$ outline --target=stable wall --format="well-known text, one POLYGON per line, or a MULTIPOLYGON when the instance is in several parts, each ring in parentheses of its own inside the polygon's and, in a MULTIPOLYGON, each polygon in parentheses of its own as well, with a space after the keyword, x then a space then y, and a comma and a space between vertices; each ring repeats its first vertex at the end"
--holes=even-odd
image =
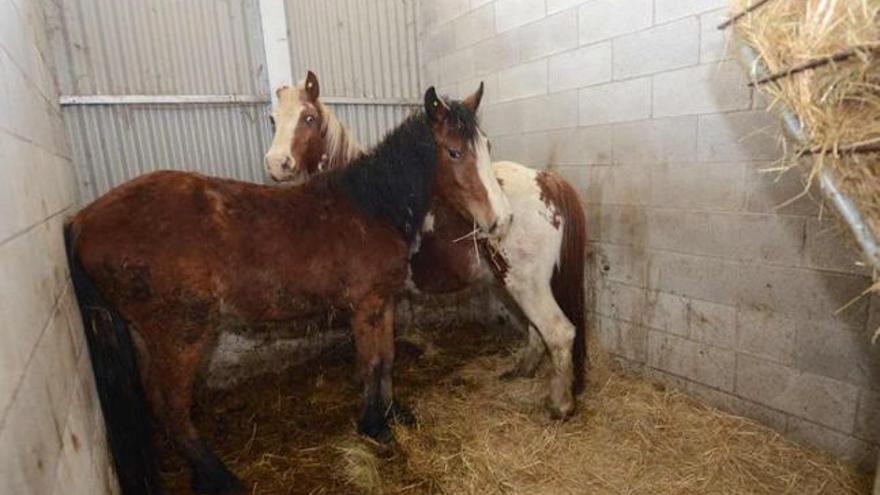
POLYGON ((0 0, 0 343, 0 494, 84 494, 115 493, 115 482, 106 452, 103 424, 77 307, 70 285, 62 238, 62 222, 73 211, 77 196, 70 149, 61 116, 56 87, 49 64, 43 16, 38 2, 26 0, 0 0))
POLYGON ((790 201, 804 189, 796 174, 761 173, 782 156, 776 120, 765 113, 765 101, 752 91, 716 26, 724 16, 725 0, 421 0, 419 16, 420 59, 423 85, 435 84, 443 92, 459 98, 473 91, 481 80, 487 84, 482 117, 496 159, 513 159, 540 169, 548 164, 578 187, 587 208, 590 245, 591 326, 608 350, 628 365, 727 410, 753 417, 784 433, 853 460, 868 459, 878 441, 880 352, 869 344, 870 332, 880 324, 880 303, 863 298, 838 314, 834 312, 860 294, 870 283, 868 273, 834 221, 807 197, 790 201))

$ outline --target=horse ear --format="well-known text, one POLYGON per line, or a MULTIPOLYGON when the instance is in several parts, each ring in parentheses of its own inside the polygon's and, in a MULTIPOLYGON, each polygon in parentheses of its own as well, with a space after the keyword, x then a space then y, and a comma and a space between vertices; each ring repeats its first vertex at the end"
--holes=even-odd
POLYGON ((310 101, 314 102, 318 99, 320 92, 318 80, 317 76, 311 71, 308 71, 305 83, 305 90, 310 100, 310 101))
POLYGON ((479 86, 476 92, 470 95, 462 101, 462 104, 474 112, 476 112, 481 102, 483 94, 484 87, 484 83, 481 81, 479 86))
POLYGON ((426 92, 424 99, 425 111, 432 121, 437 122, 441 122, 445 120, 449 112, 449 108, 443 100, 437 95, 436 90, 432 85, 426 92))

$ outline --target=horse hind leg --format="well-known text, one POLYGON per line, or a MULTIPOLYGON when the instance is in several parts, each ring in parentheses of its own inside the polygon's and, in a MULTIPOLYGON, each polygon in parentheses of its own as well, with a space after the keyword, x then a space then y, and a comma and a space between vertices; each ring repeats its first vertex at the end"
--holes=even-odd
POLYGON ((154 398, 152 403, 161 404, 161 409, 155 412, 190 466, 192 488, 196 493, 215 494, 237 494, 245 492, 245 486, 225 465, 203 440, 192 422, 191 413, 195 381, 202 359, 210 341, 210 337, 206 334, 194 342, 184 342, 177 340, 151 353, 148 386, 150 396, 162 396, 154 398))
POLYGON ((513 283, 507 286, 512 295, 528 319, 541 335, 552 360, 554 371, 551 381, 548 399, 551 416, 556 419, 564 419, 574 411, 574 401, 572 392, 573 372, 571 349, 575 334, 575 327, 566 317, 554 298, 549 284, 537 284, 533 282, 513 283))
POLYGON ((542 360, 547 349, 545 344, 540 334, 533 324, 528 324, 528 340, 526 345, 519 353, 516 362, 512 368, 501 375, 501 379, 508 380, 518 378, 533 378, 542 360))

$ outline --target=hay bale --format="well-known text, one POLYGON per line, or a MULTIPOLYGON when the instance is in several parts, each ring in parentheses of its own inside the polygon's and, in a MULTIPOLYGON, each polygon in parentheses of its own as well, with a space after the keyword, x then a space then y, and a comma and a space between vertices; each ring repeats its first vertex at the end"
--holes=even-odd
POLYGON ((808 188, 825 168, 830 168, 838 188, 856 204, 875 239, 880 239, 880 110, 880 0, 731 0, 731 13, 745 13, 731 21, 738 36, 756 51, 772 76, 756 84, 768 98, 770 109, 788 108, 799 118, 805 140, 789 152, 786 167, 794 167, 799 163, 808 164, 808 188), (813 156, 812 160, 796 160, 805 155, 813 156))

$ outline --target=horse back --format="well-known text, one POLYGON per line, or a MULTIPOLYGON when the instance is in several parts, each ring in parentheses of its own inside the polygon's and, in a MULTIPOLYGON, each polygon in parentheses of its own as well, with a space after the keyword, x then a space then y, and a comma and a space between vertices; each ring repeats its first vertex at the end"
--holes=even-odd
POLYGON ((394 292, 405 280, 407 245, 392 228, 362 215, 341 195, 322 183, 283 189, 180 172, 155 172, 121 185, 82 210, 72 221, 83 265, 122 307, 145 315, 157 311, 183 311, 192 317, 208 320, 229 317, 246 323, 297 318, 338 306, 349 306, 371 291, 394 292))

